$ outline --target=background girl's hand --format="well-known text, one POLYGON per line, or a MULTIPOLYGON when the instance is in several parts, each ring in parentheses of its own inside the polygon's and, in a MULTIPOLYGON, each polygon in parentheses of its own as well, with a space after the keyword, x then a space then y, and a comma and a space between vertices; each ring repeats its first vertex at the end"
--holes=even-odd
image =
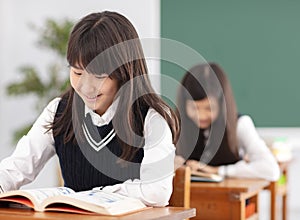
POLYGON ((217 166, 210 166, 195 160, 187 160, 186 165, 190 167, 192 169, 190 170, 200 171, 213 174, 218 174, 218 171, 219 167, 217 166))
POLYGON ((199 161, 193 160, 187 160, 186 163, 186 165, 190 167, 192 171, 195 171, 200 170, 200 165, 199 161))
POLYGON ((214 174, 218 174, 218 171, 219 167, 217 166, 212 166, 199 162, 198 161, 199 166, 199 170, 203 172, 214 174))

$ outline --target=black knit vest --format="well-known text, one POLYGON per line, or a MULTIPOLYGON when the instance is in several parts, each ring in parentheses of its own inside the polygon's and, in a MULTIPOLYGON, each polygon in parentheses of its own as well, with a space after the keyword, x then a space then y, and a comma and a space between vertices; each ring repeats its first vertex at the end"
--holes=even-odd
MULTIPOLYGON (((112 185, 124 182, 129 179, 140 179, 140 165, 144 155, 143 147, 139 149, 132 160, 125 164, 118 162, 118 159, 122 153, 121 145, 116 135, 109 141, 113 127, 112 120, 109 124, 100 127, 96 127, 102 139, 107 140, 108 142, 104 147, 97 151, 87 142, 75 144, 71 141, 64 145, 63 137, 63 133, 55 137, 54 136, 56 152, 58 156, 65 186, 69 187, 76 191, 80 191, 92 189, 94 187, 112 185)), ((55 117, 62 113, 66 105, 64 101, 60 101, 55 117)), ((142 113, 145 120, 148 108, 144 108, 142 113)), ((90 118, 88 123, 92 123, 90 118)))
MULTIPOLYGON (((208 163, 208 165, 215 166, 219 166, 224 165, 233 164, 242 159, 236 156, 230 149, 228 145, 227 136, 226 132, 225 130, 224 136, 220 145, 217 150, 208 163)), ((197 141, 196 147, 194 149, 188 159, 197 160, 199 161, 201 157, 204 152, 205 144, 204 139, 205 141, 204 135, 204 131, 203 129, 199 129, 199 137, 197 141)), ((242 116, 239 112, 237 117, 238 119, 242 116)), ((209 150, 209 145, 208 148, 209 150)))

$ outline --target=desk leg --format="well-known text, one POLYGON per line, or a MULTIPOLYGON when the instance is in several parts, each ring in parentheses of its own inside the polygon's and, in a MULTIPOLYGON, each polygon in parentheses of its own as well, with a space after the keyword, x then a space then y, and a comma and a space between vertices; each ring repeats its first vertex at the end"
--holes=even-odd
POLYGON ((271 201, 270 200, 271 214, 271 220, 276 220, 276 205, 277 207, 276 198, 276 182, 271 182, 270 186, 269 186, 271 201))
POLYGON ((287 219, 287 195, 286 194, 282 196, 282 219, 285 220, 287 219))
POLYGON ((282 219, 285 220, 287 219, 287 192, 288 194, 287 190, 288 176, 288 171, 287 166, 284 170, 283 168, 283 174, 285 177, 285 188, 284 192, 282 196, 282 219))

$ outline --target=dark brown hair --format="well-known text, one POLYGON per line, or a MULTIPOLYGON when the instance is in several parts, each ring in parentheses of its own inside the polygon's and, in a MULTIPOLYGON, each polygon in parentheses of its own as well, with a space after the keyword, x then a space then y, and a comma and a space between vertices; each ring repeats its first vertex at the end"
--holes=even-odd
MULTIPOLYGON (((142 146, 144 142, 140 138, 137 143, 132 138, 132 133, 129 131, 134 131, 138 136, 143 137, 144 123, 144 118, 142 114, 142 109, 150 107, 154 109, 166 120, 170 127, 173 135, 173 142, 176 143, 179 129, 178 122, 176 115, 168 105, 156 94, 151 85, 148 76, 148 72, 140 41, 136 30, 127 18, 115 12, 104 11, 104 12, 90 14, 81 19, 74 27, 70 35, 68 44, 67 57, 68 62, 72 66, 80 65, 81 68, 86 69, 92 73, 108 73, 110 77, 117 80, 119 88, 118 96, 119 98, 119 103, 114 117, 117 124, 116 132, 122 132, 122 139, 120 139, 123 149, 121 159, 127 160, 134 157, 135 153, 138 149, 130 147, 134 145, 142 146), (122 91, 121 89, 124 84, 128 85, 122 91)), ((76 94, 72 87, 61 97, 67 100, 66 107, 63 113, 55 120, 52 126, 54 136, 63 134, 65 143, 72 141, 76 143, 74 127, 81 126, 83 116, 80 108, 72 109, 72 105, 81 106, 84 104, 76 94)))
MULTIPOLYGON (((238 150, 236 130, 237 128, 237 109, 233 93, 229 82, 223 69, 218 65, 214 63, 206 63, 197 65, 187 71, 182 80, 182 87, 179 89, 177 99, 178 115, 180 115, 181 125, 181 131, 178 143, 179 152, 191 144, 195 147, 196 142, 191 143, 191 138, 190 136, 193 129, 197 129, 199 131, 194 133, 198 135, 200 129, 196 127, 193 121, 186 115, 186 103, 187 99, 196 101, 211 97, 214 97, 218 102, 220 108, 218 117, 214 123, 224 121, 223 125, 226 126, 222 143, 227 145, 234 155, 238 158, 238 150)), ((211 134, 212 141, 214 141, 214 134, 211 134)))

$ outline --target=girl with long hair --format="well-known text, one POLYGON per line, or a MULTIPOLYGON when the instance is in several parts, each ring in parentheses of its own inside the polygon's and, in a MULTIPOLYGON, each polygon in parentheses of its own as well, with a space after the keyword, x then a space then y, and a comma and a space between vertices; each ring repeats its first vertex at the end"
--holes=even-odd
POLYGON ((53 155, 57 154, 59 161, 65 186, 80 191, 100 187, 104 190, 138 198, 147 205, 154 206, 163 206, 167 205, 172 192, 172 181, 174 170, 175 147, 178 131, 178 121, 176 115, 172 110, 154 91, 149 81, 147 68, 140 40, 135 29, 129 20, 122 15, 115 12, 106 11, 99 13, 92 13, 82 18, 74 27, 69 38, 67 53, 67 58, 70 68, 70 82, 71 86, 65 93, 51 101, 37 120, 27 135, 19 141, 13 154, 0 163, 0 185, 2 191, 14 190, 35 179, 37 175, 45 164, 53 155))
POLYGON ((209 173, 218 174, 229 177, 254 178, 261 178, 273 181, 279 179, 279 167, 274 157, 263 140, 259 137, 252 120, 249 115, 239 115, 231 87, 226 75, 222 68, 218 65, 214 63, 205 63, 194 66, 183 77, 178 94, 178 112, 181 122, 181 131, 177 146, 176 164, 180 164, 184 163, 193 170, 200 170, 209 173))

